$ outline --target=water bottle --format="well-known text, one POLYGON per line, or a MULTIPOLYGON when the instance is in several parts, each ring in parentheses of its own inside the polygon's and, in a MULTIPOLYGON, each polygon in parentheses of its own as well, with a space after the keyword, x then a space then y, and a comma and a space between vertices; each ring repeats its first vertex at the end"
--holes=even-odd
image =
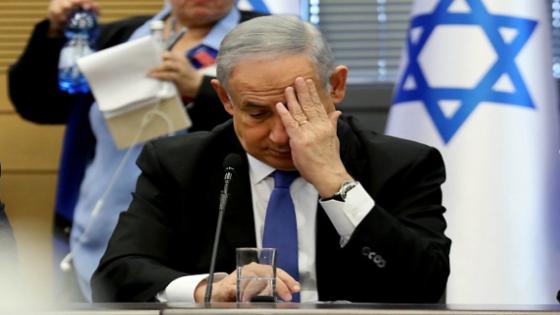
MULTIPOLYGON (((150 23, 150 31, 151 37, 161 50, 161 52, 166 51, 166 45, 165 41, 163 37, 164 29, 164 25, 163 21, 159 20, 155 20, 150 23)), ((161 86, 159 91, 156 96, 160 99, 165 99, 171 97, 175 95, 176 91, 172 83, 168 81, 161 81, 160 86, 161 86)))
POLYGON ((150 23, 150 31, 152 38, 162 49, 163 51, 165 48, 165 43, 163 37, 164 28, 164 24, 163 21, 159 20, 155 20, 150 23))
POLYGON ((76 62, 79 58, 94 53, 93 44, 97 38, 98 32, 98 23, 94 12, 83 10, 76 10, 71 14, 65 27, 64 32, 67 41, 60 53, 59 64, 59 89, 70 94, 85 93, 89 93, 89 87, 85 78, 78 68, 76 62))

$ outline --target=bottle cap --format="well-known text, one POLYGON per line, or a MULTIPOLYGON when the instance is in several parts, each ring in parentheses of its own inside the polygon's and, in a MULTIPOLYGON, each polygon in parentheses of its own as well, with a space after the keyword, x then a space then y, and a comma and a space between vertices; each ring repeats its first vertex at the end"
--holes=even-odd
POLYGON ((164 29, 164 22, 160 20, 155 20, 150 23, 150 29, 151 31, 162 30, 164 29))
POLYGON ((76 35, 85 35, 90 37, 90 39, 95 36, 98 28, 97 19, 95 13, 87 10, 79 9, 71 13, 66 25, 65 30, 65 34, 67 38, 71 38, 76 35))

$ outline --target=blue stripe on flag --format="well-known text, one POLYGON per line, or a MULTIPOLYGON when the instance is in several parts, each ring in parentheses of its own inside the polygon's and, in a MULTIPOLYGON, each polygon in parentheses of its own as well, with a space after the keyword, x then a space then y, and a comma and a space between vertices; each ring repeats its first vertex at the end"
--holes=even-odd
POLYGON ((266 14, 270 14, 270 11, 267 6, 264 2, 263 0, 248 0, 248 1, 255 11, 261 12, 266 14))

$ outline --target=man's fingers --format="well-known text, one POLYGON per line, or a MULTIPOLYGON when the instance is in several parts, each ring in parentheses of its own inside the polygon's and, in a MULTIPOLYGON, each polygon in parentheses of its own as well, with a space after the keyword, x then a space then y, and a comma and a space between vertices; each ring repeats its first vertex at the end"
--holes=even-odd
POLYGON ((147 74, 162 73, 178 73, 180 69, 180 66, 176 64, 173 60, 164 60, 161 64, 156 67, 149 70, 147 74))
POLYGON ((168 81, 172 81, 174 82, 178 80, 178 76, 176 73, 172 73, 165 71, 153 71, 148 73, 148 76, 155 79, 159 80, 168 81))
POLYGON ((241 296, 241 300, 245 302, 249 301, 255 297, 259 295, 272 295, 272 289, 270 284, 262 280, 252 279, 247 282, 247 285, 242 292, 243 292, 243 296, 241 296))
POLYGON ((285 106, 285 105, 281 103, 277 103, 276 105, 276 109, 278 113, 287 133, 290 138, 294 137, 297 130, 299 126, 299 124, 292 116, 292 115, 285 106))
POLYGON ((305 80, 301 77, 297 77, 295 80, 294 84, 295 90, 297 94, 297 98, 302 109, 306 117, 307 120, 309 112, 309 110, 313 105, 313 101, 310 94, 305 80))
POLYGON ((160 66, 162 70, 175 71, 179 68, 178 67, 175 62, 174 60, 164 60, 164 62, 160 66))
POLYGON ((51 2, 48 11, 48 17, 51 22, 56 24, 52 26, 56 29, 64 27, 70 14, 75 10, 81 8, 87 10, 91 10, 98 14, 99 14, 99 5, 96 1, 88 0, 55 0, 51 2))
POLYGON ((88 9, 87 10, 93 11, 97 16, 101 15, 101 13, 99 5, 96 3, 92 3, 88 5, 88 9))
POLYGON ((168 51, 164 51, 161 56, 164 61, 169 60, 175 60, 177 59, 174 53, 168 51))
POLYGON ((307 121, 307 117, 304 112, 300 103, 299 97, 299 93, 296 97, 296 89, 295 91, 293 87, 287 87, 285 90, 285 94, 288 107, 290 113, 295 120, 300 124, 303 122, 307 121))
POLYGON ((225 278, 218 282, 214 283, 211 301, 215 302, 231 302, 236 300, 236 278, 235 271, 225 278))
POLYGON ((292 293, 299 292, 300 290, 300 285, 298 281, 297 281, 285 271, 279 268, 277 268, 277 278, 283 282, 289 289, 292 293))
POLYGON ((310 120, 317 118, 325 119, 327 117, 325 107, 322 103, 318 93, 317 88, 314 81, 310 79, 308 79, 305 81, 307 88, 311 101, 309 108, 305 107, 304 108, 310 120))
POLYGON ((324 107, 321 102, 317 94, 316 88, 313 80, 309 79, 305 79, 298 77, 295 81, 295 89, 297 94, 297 98, 305 115, 307 120, 311 121, 318 117, 325 118, 321 116, 321 111, 324 111, 324 107))
POLYGON ((91 1, 92 0, 88 1, 84 1, 83 5, 82 3, 82 8, 86 10, 90 10, 95 12, 97 15, 99 12, 99 6, 97 2, 95 1, 91 1))
POLYGON ((276 283, 276 294, 284 301, 291 301, 292 299, 292 291, 284 282, 279 279, 278 279, 276 283))
POLYGON ((337 110, 332 112, 328 115, 330 121, 333 126, 334 130, 337 130, 337 125, 338 119, 342 113, 342 112, 337 110))

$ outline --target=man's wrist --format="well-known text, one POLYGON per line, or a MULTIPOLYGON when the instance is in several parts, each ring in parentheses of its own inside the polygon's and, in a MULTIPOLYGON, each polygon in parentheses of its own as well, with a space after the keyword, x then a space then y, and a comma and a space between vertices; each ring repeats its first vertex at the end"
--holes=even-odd
POLYGON ((346 200, 347 193, 351 190, 358 185, 358 182, 354 180, 350 180, 345 182, 341 184, 339 190, 330 196, 325 198, 321 198, 320 201, 328 201, 333 200, 341 202, 345 202, 346 200))
POLYGON ((207 274, 200 274, 198 275, 189 275, 180 277, 170 282, 162 293, 165 301, 170 302, 181 302, 192 303, 197 301, 200 294, 198 290, 200 286, 202 294, 202 299, 199 301, 203 301, 204 292, 205 292, 207 274), (201 285, 202 282, 205 285, 201 285))
POLYGON ((195 303, 203 303, 207 285, 207 279, 204 279, 199 283, 195 289, 194 295, 194 299, 195 303))
POLYGON ((341 188, 343 184, 348 182, 352 182, 355 180, 347 173, 333 177, 333 180, 322 180, 320 187, 316 187, 318 191, 321 200, 328 199, 337 193, 341 188))

